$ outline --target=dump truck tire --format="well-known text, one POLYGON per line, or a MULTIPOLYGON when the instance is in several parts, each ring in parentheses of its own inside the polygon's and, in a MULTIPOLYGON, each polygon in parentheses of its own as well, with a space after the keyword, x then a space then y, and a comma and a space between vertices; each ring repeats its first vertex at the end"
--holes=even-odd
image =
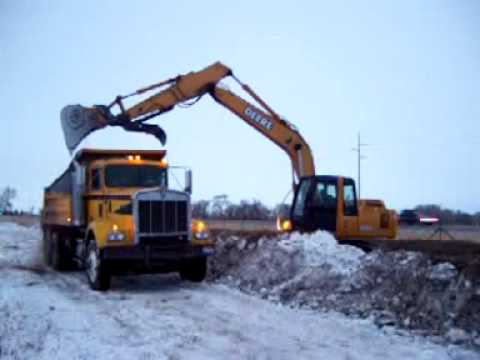
POLYGON ((85 268, 88 281, 90 286, 92 290, 101 291, 105 291, 109 289, 111 281, 111 276, 102 260, 99 249, 97 248, 95 239, 91 239, 89 242, 86 254, 85 264, 85 268))
POLYGON ((184 264, 182 266, 180 270, 180 277, 184 280, 195 282, 201 282, 205 279, 207 272, 207 260, 204 256, 200 258, 197 258, 190 260, 184 264))

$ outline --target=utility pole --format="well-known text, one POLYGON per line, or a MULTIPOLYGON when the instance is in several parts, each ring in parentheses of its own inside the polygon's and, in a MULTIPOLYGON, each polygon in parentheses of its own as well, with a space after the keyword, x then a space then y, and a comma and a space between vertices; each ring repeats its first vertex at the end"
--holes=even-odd
POLYGON ((361 160, 365 158, 366 157, 362 155, 362 147, 367 146, 370 144, 365 144, 361 142, 361 139, 360 132, 358 132, 357 139, 357 147, 356 147, 351 150, 357 152, 357 173, 358 193, 358 199, 361 199, 361 160))

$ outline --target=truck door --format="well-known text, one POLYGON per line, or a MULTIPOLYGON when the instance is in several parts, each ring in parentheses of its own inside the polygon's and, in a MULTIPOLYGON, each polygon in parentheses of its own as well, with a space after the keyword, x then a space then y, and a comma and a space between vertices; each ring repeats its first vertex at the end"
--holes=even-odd
POLYGON ((106 210, 104 202, 103 183, 102 170, 98 167, 92 167, 89 172, 88 205, 88 221, 103 221, 105 217, 106 210))

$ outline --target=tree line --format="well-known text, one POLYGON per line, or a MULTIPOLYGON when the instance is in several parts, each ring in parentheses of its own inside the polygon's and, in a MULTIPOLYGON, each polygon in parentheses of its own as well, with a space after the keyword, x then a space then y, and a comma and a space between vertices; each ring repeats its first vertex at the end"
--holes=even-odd
MULTIPOLYGON (((242 200, 238 203, 230 201, 227 195, 218 195, 209 200, 200 200, 192 203, 192 213, 195 218, 210 219, 249 220, 272 220, 280 216, 286 217, 289 214, 290 204, 279 204, 273 208, 269 207, 257 199, 247 200, 242 200)), ((480 225, 480 211, 472 214, 463 211, 444 208, 435 204, 417 205, 415 209, 420 215, 438 218, 442 224, 449 225, 480 225)), ((13 202, 17 195, 17 191, 12 187, 8 186, 0 189, 0 215, 18 214, 22 214, 25 212, 16 210, 13 202)))
POLYGON ((205 219, 219 219, 242 220, 265 220, 274 219, 279 215, 287 215, 289 211, 289 205, 283 204, 278 205, 274 208, 270 208, 259 200, 255 199, 251 200, 241 200, 240 202, 236 203, 229 200, 227 195, 218 195, 209 200, 200 200, 192 203, 192 213, 194 217, 205 219))
MULTIPOLYGON (((277 216, 288 216, 290 207, 290 204, 280 204, 272 208, 255 199, 251 200, 241 200, 239 203, 230 201, 227 195, 218 195, 209 200, 200 200, 192 203, 192 212, 194 217, 205 219, 249 220, 267 220, 276 219, 277 216)), ((457 224, 458 225, 480 225, 480 211, 472 214, 458 210, 454 210, 446 208, 433 204, 427 204, 425 205, 419 205, 415 207, 416 211, 423 216, 438 218, 442 224, 449 225, 457 224)))

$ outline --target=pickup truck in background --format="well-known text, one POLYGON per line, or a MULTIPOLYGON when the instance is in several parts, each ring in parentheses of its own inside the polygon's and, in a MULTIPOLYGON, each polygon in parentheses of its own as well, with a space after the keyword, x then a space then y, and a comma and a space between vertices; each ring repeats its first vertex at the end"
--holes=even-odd
POLYGON ((404 225, 411 225, 409 226, 418 225, 433 225, 439 222, 438 218, 431 216, 427 216, 420 214, 415 210, 411 209, 407 209, 401 211, 399 218, 399 224, 404 225))

